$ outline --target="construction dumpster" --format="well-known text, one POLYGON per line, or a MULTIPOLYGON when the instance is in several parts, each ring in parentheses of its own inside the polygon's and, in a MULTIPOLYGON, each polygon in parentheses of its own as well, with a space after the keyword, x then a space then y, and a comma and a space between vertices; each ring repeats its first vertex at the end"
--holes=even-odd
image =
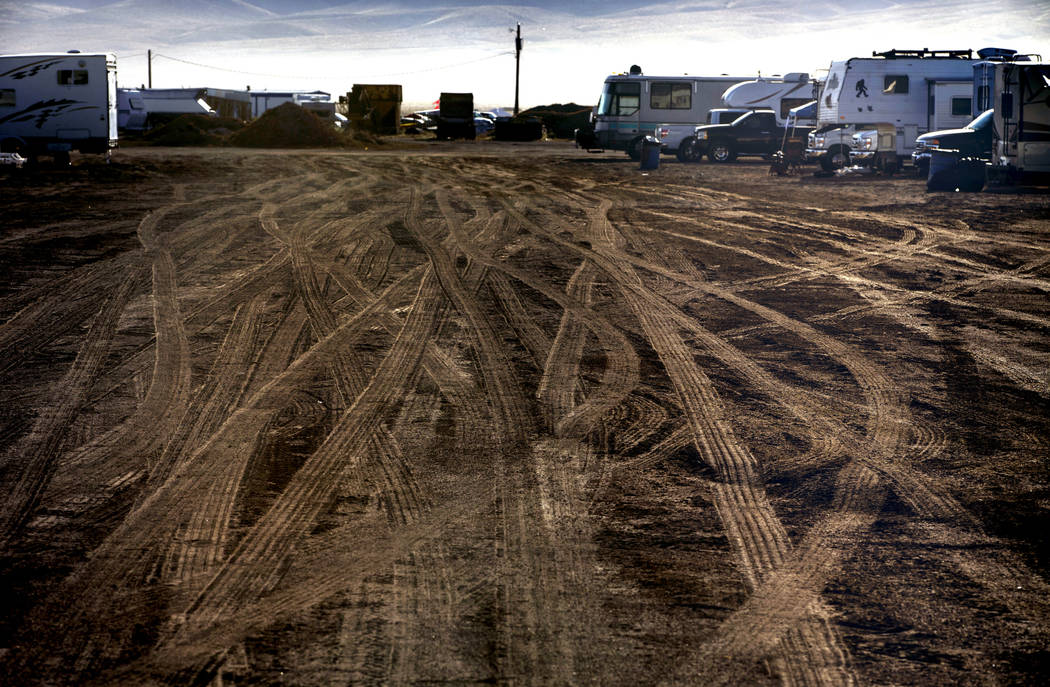
POLYGON ((399 132, 399 125, 401 116, 402 86, 395 84, 354 84, 351 91, 347 95, 348 118, 352 127, 373 131, 378 134, 395 135, 399 132))

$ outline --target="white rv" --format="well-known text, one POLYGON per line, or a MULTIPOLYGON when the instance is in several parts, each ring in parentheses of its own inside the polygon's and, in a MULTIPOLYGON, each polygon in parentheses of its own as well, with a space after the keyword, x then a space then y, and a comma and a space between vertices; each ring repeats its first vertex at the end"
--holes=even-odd
POLYGON ((992 152, 989 174, 992 178, 1009 181, 1040 180, 1050 179, 1050 64, 1026 62, 996 64, 994 70, 993 104, 994 110, 992 152))
MULTIPOLYGON (((762 109, 773 109, 778 126, 786 126, 790 111, 794 108, 805 105, 815 100, 819 93, 820 82, 810 79, 809 74, 799 72, 786 74, 783 78, 762 78, 733 85, 724 92, 722 99, 727 108, 762 109)), ((803 116, 795 124, 802 126, 816 126, 815 118, 806 121, 803 116)))
POLYGON ((185 114, 196 114, 206 116, 216 116, 216 113, 204 98, 203 89, 187 88, 163 89, 130 89, 118 88, 118 124, 120 129, 131 131, 142 131, 159 126, 185 114))
POLYGON ((0 152, 17 152, 31 160, 39 155, 51 155, 59 163, 68 162, 71 149, 86 153, 107 153, 117 145, 116 78, 116 57, 112 54, 88 54, 72 51, 68 53, 8 55, 0 56, 0 152))
POLYGON ((613 75, 606 78, 594 121, 595 146, 603 149, 624 150, 634 159, 640 159, 640 146, 645 136, 652 136, 657 130, 666 129, 670 132, 661 142, 663 151, 675 153, 681 140, 690 135, 695 126, 705 122, 708 111, 721 106, 722 95, 728 87, 755 77, 650 76, 642 74, 640 67, 633 66, 629 73, 613 75), (681 136, 675 136, 674 131, 681 131, 681 136))
POLYGON ((969 50, 923 50, 892 50, 882 53, 873 53, 873 57, 832 62, 818 102, 817 128, 809 137, 806 153, 808 159, 818 161, 827 171, 849 165, 854 133, 889 128, 895 129, 893 139, 898 162, 908 158, 918 136, 931 130, 961 127, 972 119, 973 65, 980 60, 969 50))
POLYGON ((318 104, 331 102, 331 94, 323 91, 284 91, 280 92, 274 91, 249 91, 252 104, 252 117, 257 118, 267 111, 288 102, 303 106, 309 103, 318 104))

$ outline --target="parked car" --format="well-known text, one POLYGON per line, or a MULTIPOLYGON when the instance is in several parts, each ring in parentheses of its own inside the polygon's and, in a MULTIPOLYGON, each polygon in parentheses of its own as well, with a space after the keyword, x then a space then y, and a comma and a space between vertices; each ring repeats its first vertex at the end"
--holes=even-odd
POLYGON ((990 109, 982 113, 962 128, 929 132, 918 137, 911 157, 913 164, 922 176, 926 176, 928 172, 932 151, 949 149, 958 151, 962 155, 989 159, 991 154, 992 144, 994 110, 990 109))

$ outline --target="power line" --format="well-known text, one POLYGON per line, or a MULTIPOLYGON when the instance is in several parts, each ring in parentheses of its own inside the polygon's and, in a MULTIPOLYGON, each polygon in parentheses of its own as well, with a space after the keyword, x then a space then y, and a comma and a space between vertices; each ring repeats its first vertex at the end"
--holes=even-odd
POLYGON ((297 75, 285 75, 247 71, 214 66, 161 54, 157 53, 153 53, 153 58, 162 57, 169 60, 203 68, 233 73, 257 76, 261 76, 279 78, 304 79, 316 78, 316 75, 309 76, 297 75))
MULTIPOLYGON (((289 79, 314 79, 319 78, 317 74, 307 76, 301 75, 276 74, 239 70, 205 64, 158 53, 153 53, 153 58, 162 57, 169 60, 207 69, 247 75, 289 79)), ((515 54, 512 52, 504 51, 498 53, 457 63, 443 65, 424 69, 378 74, 366 74, 366 78, 383 78, 433 72, 482 62, 501 57, 515 54)))

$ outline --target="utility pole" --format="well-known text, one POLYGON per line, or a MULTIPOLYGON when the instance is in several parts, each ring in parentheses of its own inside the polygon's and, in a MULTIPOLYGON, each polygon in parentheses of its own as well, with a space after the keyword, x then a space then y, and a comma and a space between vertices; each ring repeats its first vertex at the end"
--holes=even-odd
POLYGON ((148 87, 152 89, 152 49, 147 50, 148 76, 148 87))
POLYGON ((514 116, 519 115, 519 91, 520 69, 520 56, 522 48, 521 27, 519 22, 517 25, 517 32, 515 41, 516 53, 516 67, 514 116))

